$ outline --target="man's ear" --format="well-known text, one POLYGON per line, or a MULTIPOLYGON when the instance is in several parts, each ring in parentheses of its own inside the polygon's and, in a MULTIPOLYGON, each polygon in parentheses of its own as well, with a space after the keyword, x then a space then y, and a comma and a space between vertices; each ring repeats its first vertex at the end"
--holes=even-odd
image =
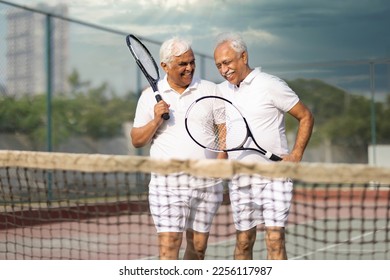
POLYGON ((162 69, 166 72, 168 72, 168 65, 166 63, 162 62, 160 64, 162 69))
POLYGON ((248 54, 245 50, 244 52, 242 52, 241 56, 243 60, 246 65, 248 64, 248 54))

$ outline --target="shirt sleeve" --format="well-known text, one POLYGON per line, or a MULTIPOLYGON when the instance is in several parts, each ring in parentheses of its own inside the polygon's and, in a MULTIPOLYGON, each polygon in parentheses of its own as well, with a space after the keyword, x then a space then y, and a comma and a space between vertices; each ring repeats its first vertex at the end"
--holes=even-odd
POLYGON ((277 77, 273 77, 271 81, 272 94, 270 95, 275 106, 276 107, 284 112, 288 112, 294 106, 299 102, 299 98, 297 94, 288 86, 286 82, 281 79, 277 77))
POLYGON ((154 117, 154 106, 156 101, 155 101, 153 93, 150 87, 144 91, 142 93, 138 101, 136 109, 135 116, 133 124, 133 127, 141 127, 145 125, 151 121, 154 117))

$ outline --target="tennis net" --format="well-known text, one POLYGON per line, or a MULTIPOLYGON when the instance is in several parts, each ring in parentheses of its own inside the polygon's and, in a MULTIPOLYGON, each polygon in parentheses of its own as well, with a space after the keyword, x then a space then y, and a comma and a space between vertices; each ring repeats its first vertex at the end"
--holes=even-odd
MULTIPOLYGON (((227 186, 237 174, 245 175, 250 179, 252 175, 261 174, 269 178, 290 177, 294 182, 293 200, 286 229, 286 246, 289 259, 390 259, 389 235, 390 207, 390 169, 363 165, 307 163, 294 164, 290 163, 254 164, 231 161, 203 160, 180 160, 158 161, 147 157, 19 151, 0 151, 0 259, 87 259, 91 260, 126 259, 158 259, 157 235, 154 222, 150 213, 148 198, 150 173, 169 174, 186 173, 203 179, 220 178, 223 182, 223 201, 212 223, 206 259, 232 259, 235 242, 235 231, 227 186)), ((266 259, 263 229, 259 228, 254 249, 254 259, 266 259)))

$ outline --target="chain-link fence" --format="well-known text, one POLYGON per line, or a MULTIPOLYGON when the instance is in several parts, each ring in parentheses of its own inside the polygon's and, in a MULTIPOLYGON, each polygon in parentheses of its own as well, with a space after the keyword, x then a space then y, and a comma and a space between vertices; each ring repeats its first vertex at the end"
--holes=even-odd
MULTIPOLYGON (((125 43, 127 33, 70 18, 65 4, 51 7, 39 6, 29 9, 0 0, 0 149, 29 150, 43 150, 69 152, 120 154, 146 154, 147 150, 135 150, 130 145, 129 133, 138 96, 147 83, 134 62, 125 43)), ((343 61, 289 65, 263 65, 263 70, 286 80, 312 110, 316 119, 315 129, 305 156, 305 161, 366 163, 370 160, 374 164, 384 154, 377 152, 376 148, 390 143, 390 59, 374 59, 376 60, 343 61), (371 144, 371 156, 367 153, 371 144)), ((217 82, 221 81, 211 56, 196 52, 197 76, 217 82)), ((155 58, 158 58, 159 42, 149 40, 130 30, 141 37, 155 58)), ((287 122, 292 144, 296 123, 287 117, 287 122)))

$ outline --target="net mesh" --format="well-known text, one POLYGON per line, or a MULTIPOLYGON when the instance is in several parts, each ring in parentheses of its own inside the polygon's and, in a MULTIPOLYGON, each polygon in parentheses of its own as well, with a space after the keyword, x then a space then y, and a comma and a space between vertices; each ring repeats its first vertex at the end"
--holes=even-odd
MULTIPOLYGON (((294 180, 294 193, 286 230, 287 254, 290 259, 389 259, 390 169, 361 165, 300 163, 253 164, 230 161, 202 160, 198 161, 184 160, 158 161, 145 157, 12 151, 0 151, 0 259, 158 259, 157 235, 154 222, 150 213, 148 198, 150 173, 171 174, 182 172, 202 178, 221 178, 224 184, 223 201, 212 223, 205 259, 232 259, 235 242, 235 231, 227 185, 238 174, 246 174, 249 178, 258 173, 270 178, 289 177, 294 180)), ((263 229, 259 227, 254 250, 254 259, 266 259, 263 229)))

